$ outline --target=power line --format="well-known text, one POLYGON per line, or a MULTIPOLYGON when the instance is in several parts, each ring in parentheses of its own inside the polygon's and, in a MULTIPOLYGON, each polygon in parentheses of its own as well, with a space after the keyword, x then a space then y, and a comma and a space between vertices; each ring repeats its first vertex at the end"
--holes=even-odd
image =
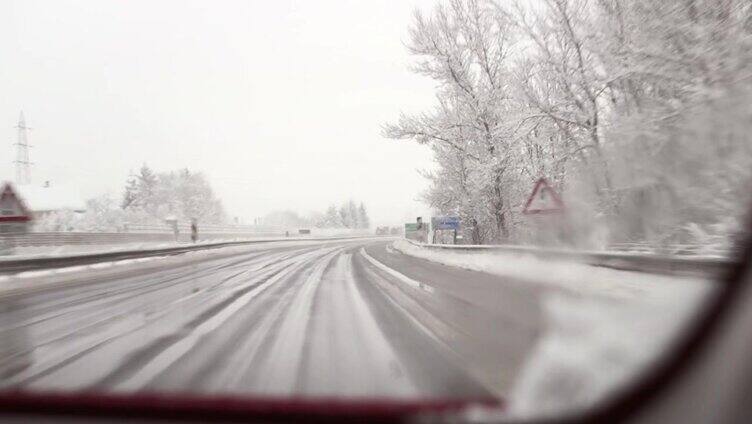
POLYGON ((25 125, 25 118, 22 110, 16 127, 18 130, 17 141, 15 144, 17 149, 15 162, 16 176, 16 183, 20 185, 31 183, 31 166, 32 164, 29 159, 29 146, 27 136, 27 131, 31 129, 25 125))

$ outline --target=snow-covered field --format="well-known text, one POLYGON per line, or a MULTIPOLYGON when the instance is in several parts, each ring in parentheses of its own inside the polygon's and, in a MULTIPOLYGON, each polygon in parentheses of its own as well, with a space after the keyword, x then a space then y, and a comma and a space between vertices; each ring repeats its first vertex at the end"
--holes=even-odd
POLYGON ((546 289, 543 300, 547 324, 534 352, 527 361, 516 383, 510 401, 510 413, 519 417, 553 415, 565 409, 587 406, 612 393, 655 361, 688 322, 712 292, 713 283, 701 279, 683 278, 601 268, 581 264, 539 260, 532 254, 518 254, 463 252, 423 248, 399 239, 392 247, 405 254, 439 263, 493 274, 541 286, 546 289))

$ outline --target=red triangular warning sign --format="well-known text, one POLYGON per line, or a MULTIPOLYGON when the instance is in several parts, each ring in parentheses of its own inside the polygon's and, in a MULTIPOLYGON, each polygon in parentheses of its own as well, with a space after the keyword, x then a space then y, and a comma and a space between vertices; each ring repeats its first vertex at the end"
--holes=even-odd
POLYGON ((545 178, 540 178, 536 183, 532 192, 526 203, 522 213, 527 214, 561 213, 564 209, 564 205, 557 193, 550 187, 545 178))
POLYGON ((31 220, 32 214, 23 201, 16 193, 11 183, 7 182, 4 182, 0 191, 0 203, 4 203, 4 208, 7 208, 11 213, 7 215, 4 213, 0 218, 0 222, 11 221, 18 221, 23 222, 31 220))

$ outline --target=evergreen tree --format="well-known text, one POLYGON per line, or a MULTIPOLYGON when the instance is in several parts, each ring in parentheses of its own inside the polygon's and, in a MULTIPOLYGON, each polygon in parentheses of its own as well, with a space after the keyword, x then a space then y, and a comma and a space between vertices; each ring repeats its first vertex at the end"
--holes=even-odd
POLYGON ((343 225, 342 219, 335 205, 330 205, 326 211, 324 216, 323 227, 326 228, 341 228, 343 225))
POLYGON ((368 214, 364 205, 361 201, 358 211, 358 228, 365 229, 369 228, 370 226, 370 220, 368 214))
POLYGON ((346 204, 344 204, 340 206, 339 211, 340 220, 344 228, 351 228, 352 222, 352 217, 350 214, 346 204))
POLYGON ((350 225, 348 228, 354 229, 356 228, 360 228, 359 216, 357 207, 354 201, 352 199, 347 202, 347 208, 348 214, 350 218, 350 225))
POLYGON ((157 187, 158 179, 154 172, 145 164, 141 168, 139 173, 137 176, 137 194, 136 198, 139 205, 148 213, 155 215, 157 206, 155 203, 155 194, 157 187))

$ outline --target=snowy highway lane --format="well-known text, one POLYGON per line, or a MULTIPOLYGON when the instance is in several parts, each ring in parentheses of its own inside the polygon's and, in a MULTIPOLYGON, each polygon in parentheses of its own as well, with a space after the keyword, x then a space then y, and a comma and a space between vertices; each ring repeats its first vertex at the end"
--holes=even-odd
POLYGON ((89 390, 122 392, 145 391, 284 396, 346 397, 451 398, 486 399, 506 396, 541 331, 540 288, 510 281, 500 285, 499 277, 428 262, 392 250, 390 241, 372 239, 278 244, 201 257, 165 260, 163 267, 150 262, 150 268, 123 270, 76 282, 76 273, 65 274, 71 284, 56 285, 44 290, 11 293, 0 298, 0 387, 36 390, 89 390))

